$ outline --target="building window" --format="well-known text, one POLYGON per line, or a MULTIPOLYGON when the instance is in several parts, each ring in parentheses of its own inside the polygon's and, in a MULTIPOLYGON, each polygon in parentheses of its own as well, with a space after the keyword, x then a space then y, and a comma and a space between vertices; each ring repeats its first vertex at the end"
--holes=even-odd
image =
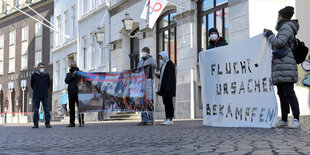
POLYGON ((41 51, 36 51, 35 54, 35 63, 36 65, 40 63, 41 61, 42 63, 42 51, 40 50, 41 51))
POLYGON ((62 29, 61 28, 62 24, 61 26, 61 16, 58 16, 57 19, 57 31, 59 32, 56 33, 57 39, 57 45, 60 45, 62 41, 61 34, 59 33, 62 29))
POLYGON ((13 30, 15 31, 11 31, 9 34, 9 38, 10 36, 9 41, 9 45, 15 45, 16 32, 15 34, 15 32, 17 31, 13 30))
POLYGON ((72 9, 72 37, 75 37, 76 35, 76 30, 77 32, 76 27, 76 6, 73 6, 72 9))
POLYGON ((4 35, 0 35, 0 75, 3 75, 3 63, 4 49, 4 35))
POLYGON ((60 61, 58 61, 60 60, 56 61, 56 79, 55 84, 56 82, 55 86, 56 84, 56 89, 59 90, 60 83, 59 85, 60 79, 60 61))
MULTIPOLYGON (((64 32, 67 36, 69 33, 68 34, 69 30, 68 16, 68 11, 65 11, 64 14, 64 28, 65 32, 64 32)), ((66 41, 69 39, 65 38, 66 41)))
POLYGON ((209 42, 208 30, 214 27, 218 29, 219 33, 220 36, 224 38, 228 42, 229 42, 228 29, 228 8, 227 10, 228 4, 228 0, 201 0, 197 2, 198 16, 198 20, 197 18, 198 24, 198 52, 201 51, 206 50, 208 46, 209 42))
POLYGON ((15 57, 11 58, 9 60, 9 73, 11 73, 15 71, 15 57))
POLYGON ((177 64, 177 43, 176 39, 177 27, 176 21, 174 18, 174 17, 176 14, 176 10, 171 10, 160 16, 156 24, 156 30, 157 40, 156 38, 157 44, 157 56, 161 51, 165 51, 168 52, 170 60, 176 64, 177 64))
MULTIPOLYGON (((131 70, 136 70, 137 68, 137 66, 139 62, 139 40, 136 38, 131 38, 130 41, 130 55, 129 53, 130 61, 130 66, 131 70)), ((135 34, 139 29, 138 27, 137 29, 133 31, 131 35, 135 35, 135 34)))
POLYGON ((88 6, 89 0, 83 0, 83 14, 87 14, 88 10, 88 6))
POLYGON ((96 36, 92 35, 92 42, 90 48, 91 46, 91 58, 90 63, 91 61, 91 67, 94 68, 96 64, 96 50, 95 41, 95 37, 96 36))
POLYGON ((37 37, 42 35, 42 26, 41 22, 36 22, 35 25, 35 36, 37 37))
POLYGON ((83 68, 86 69, 87 67, 87 39, 85 35, 83 38, 82 36, 82 40, 81 45, 83 56, 82 54, 83 61, 82 59, 83 63, 83 68))
POLYGON ((28 26, 24 27, 22 29, 22 40, 21 55, 21 70, 23 70, 27 69, 28 65, 27 67, 28 61, 28 36, 29 30, 28 26))

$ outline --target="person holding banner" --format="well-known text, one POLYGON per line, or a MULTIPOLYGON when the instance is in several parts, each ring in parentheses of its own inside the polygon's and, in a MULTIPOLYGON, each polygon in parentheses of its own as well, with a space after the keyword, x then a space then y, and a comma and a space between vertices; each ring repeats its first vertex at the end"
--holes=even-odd
POLYGON ((210 39, 208 49, 211 49, 217 47, 228 45, 226 41, 226 40, 219 36, 218 30, 215 28, 210 28, 209 31, 209 37, 210 39))
POLYGON ((174 116, 173 99, 173 98, 176 94, 176 83, 175 66, 173 62, 169 59, 168 55, 169 54, 165 51, 159 53, 160 69, 160 73, 156 73, 156 75, 159 79, 159 85, 157 94, 161 96, 162 96, 163 102, 165 106, 165 108, 166 120, 161 123, 161 125, 173 125, 173 121, 172 120, 174 116))
POLYGON ((292 122, 289 127, 292 128, 300 128, 299 115, 299 104, 296 95, 294 91, 294 85, 298 80, 298 75, 297 64, 292 51, 290 47, 294 47, 295 36, 299 29, 299 25, 297 20, 290 20, 294 13, 294 7, 288 6, 279 11, 278 19, 276 29, 279 32, 275 36, 271 30, 264 29, 264 35, 267 39, 273 50, 272 71, 272 80, 273 84, 277 86, 281 107, 282 118, 276 125, 276 127, 284 127, 288 126, 288 122, 287 118, 290 111, 289 107, 291 106, 294 118, 292 122))
POLYGON ((31 87, 33 90, 34 113, 33 120, 34 126, 31 128, 38 128, 39 114, 38 115, 40 104, 41 101, 44 109, 45 118, 45 122, 46 128, 52 128, 52 126, 50 124, 50 115, 49 110, 48 95, 48 91, 50 84, 50 78, 49 74, 45 71, 45 64, 41 63, 39 63, 38 66, 38 70, 33 73, 31 77, 31 87))
MULTIPOLYGON (((78 83, 80 80, 80 76, 76 74, 77 70, 78 72, 79 70, 75 61, 72 61, 70 66, 71 66, 69 74, 68 72, 65 79, 65 83, 68 84, 68 89, 67 87, 69 98, 70 122, 70 124, 66 127, 75 127, 75 105, 76 103, 79 108, 78 91, 78 83)), ((84 127, 84 114, 79 114, 79 127, 84 127)))
MULTIPOLYGON (((153 102, 153 80, 156 67, 157 69, 157 64, 153 57, 150 54, 150 50, 148 47, 144 47, 142 50, 142 55, 141 59, 138 64, 137 69, 141 71, 142 70, 144 71, 146 79, 147 79, 147 103, 152 102, 153 102)), ((142 121, 138 124, 139 126, 146 125, 154 125, 153 112, 151 112, 155 109, 145 109, 147 110, 151 110, 148 112, 142 111, 141 114, 142 121)))

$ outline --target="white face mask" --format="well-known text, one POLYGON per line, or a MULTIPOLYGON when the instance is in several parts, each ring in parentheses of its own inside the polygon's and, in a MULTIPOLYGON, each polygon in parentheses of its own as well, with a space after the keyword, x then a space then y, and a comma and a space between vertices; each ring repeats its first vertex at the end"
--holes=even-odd
POLYGON ((217 38, 218 40, 218 35, 216 34, 212 34, 211 33, 210 38, 212 41, 216 41, 217 38))
POLYGON ((164 60, 162 59, 159 60, 160 66, 162 66, 164 64, 164 60))
POLYGON ((146 52, 142 52, 142 57, 146 57, 147 55, 147 53, 146 52))
POLYGON ((45 69, 42 68, 38 71, 40 71, 40 73, 44 73, 45 69))

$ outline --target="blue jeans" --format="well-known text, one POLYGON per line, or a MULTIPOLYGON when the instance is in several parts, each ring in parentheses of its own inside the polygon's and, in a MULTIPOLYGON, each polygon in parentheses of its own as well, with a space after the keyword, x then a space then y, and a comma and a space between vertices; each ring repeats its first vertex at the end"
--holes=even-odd
POLYGON ((152 123, 153 121, 153 112, 148 112, 142 111, 141 114, 142 122, 152 123))
POLYGON ((39 113, 38 115, 40 105, 40 101, 42 101, 43 108, 44 110, 45 120, 45 124, 49 124, 50 122, 50 116, 49 109, 48 98, 35 98, 33 99, 34 101, 34 113, 33 122, 34 124, 38 124, 39 118, 39 113))

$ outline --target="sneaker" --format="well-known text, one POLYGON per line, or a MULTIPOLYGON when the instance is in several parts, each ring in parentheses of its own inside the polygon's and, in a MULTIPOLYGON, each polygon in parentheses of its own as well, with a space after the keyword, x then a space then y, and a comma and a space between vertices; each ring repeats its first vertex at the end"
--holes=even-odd
POLYGON ((51 128, 53 127, 49 124, 46 124, 46 128, 51 128))
POLYGON ((155 125, 155 122, 147 122, 146 126, 147 125, 150 126, 155 125))
POLYGON ((66 127, 75 127, 75 124, 70 124, 66 127))
POLYGON ((148 124, 145 122, 141 122, 136 125, 140 126, 144 126, 148 124))
POLYGON ((288 122, 283 122, 285 121, 281 120, 275 125, 276 128, 280 128, 287 127, 288 126, 288 122))
POLYGON ((165 121, 160 124, 162 125, 173 125, 173 121, 169 119, 166 119, 165 121))
POLYGON ((301 126, 299 122, 300 121, 296 119, 295 118, 291 124, 290 124, 289 128, 294 129, 302 127, 301 126))

